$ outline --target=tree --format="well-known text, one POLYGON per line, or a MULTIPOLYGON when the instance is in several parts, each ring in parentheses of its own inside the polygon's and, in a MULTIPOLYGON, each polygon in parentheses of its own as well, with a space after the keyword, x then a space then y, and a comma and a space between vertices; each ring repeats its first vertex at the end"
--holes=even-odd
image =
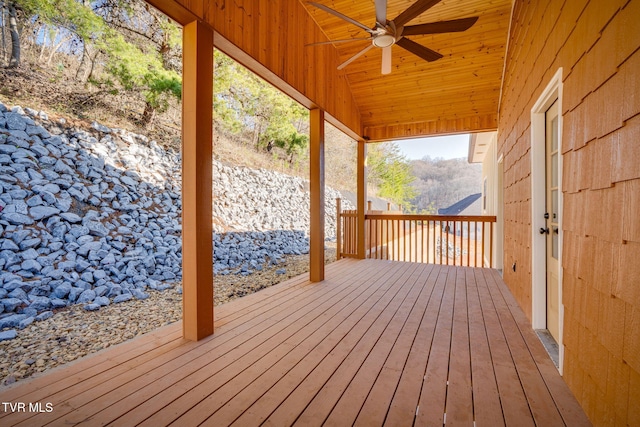
POLYGON ((21 49, 20 40, 20 36, 18 28, 17 19, 17 14, 15 5, 12 1, 8 4, 9 20, 9 25, 11 40, 11 44, 12 48, 11 52, 11 56, 9 64, 9 68, 17 68, 20 64, 21 49))
POLYGON ((411 200, 416 194, 416 190, 411 185, 415 178, 412 173, 411 166, 408 160, 401 154, 398 146, 394 143, 381 143, 379 144, 369 144, 367 162, 369 173, 369 181, 378 187, 378 195, 406 208, 409 212, 412 208, 411 200))
POLYGON ((166 110, 170 96, 180 100, 181 94, 181 76, 174 71, 164 69, 159 53, 149 53, 145 54, 137 47, 127 42, 121 34, 110 29, 105 32, 109 35, 108 42, 104 41, 100 44, 101 49, 108 53, 109 59, 106 69, 110 75, 117 79, 121 86, 127 91, 139 91, 143 94, 145 101, 145 109, 140 123, 145 126, 151 122, 156 112, 166 110))
POLYGON ((308 137, 305 133, 308 122, 308 111, 296 102, 219 51, 214 54, 215 65, 214 106, 216 117, 228 131, 237 134, 242 133, 251 134, 251 140, 256 150, 270 152, 276 147, 283 149, 290 164, 294 163, 295 157, 301 154, 307 146, 308 137))
POLYGON ((280 148, 284 149, 286 153, 289 157, 289 163, 292 164, 294 159, 294 156, 304 151, 307 147, 309 139, 308 136, 294 131, 294 132, 290 134, 288 138, 284 139, 280 139, 276 140, 275 144, 280 148))
MULTIPOLYGON (((90 3, 81 3, 75 0, 15 0, 24 11, 25 15, 41 22, 46 25, 62 28, 75 35, 82 44, 82 59, 76 77, 99 84, 103 84, 110 88, 114 88, 114 79, 126 91, 143 93, 145 107, 140 124, 147 125, 152 121, 155 113, 166 109, 170 98, 181 99, 181 77, 176 71, 166 69, 158 49, 146 52, 140 47, 126 40, 124 36, 109 26, 103 17, 95 13, 90 3), (98 54, 105 56, 104 67, 108 74, 107 78, 102 80, 93 78, 93 67, 98 54)), ((172 26, 165 23, 165 33, 172 26)), ((123 20, 132 21, 133 17, 129 16, 123 20)), ((121 11, 127 10, 124 6, 121 11)))

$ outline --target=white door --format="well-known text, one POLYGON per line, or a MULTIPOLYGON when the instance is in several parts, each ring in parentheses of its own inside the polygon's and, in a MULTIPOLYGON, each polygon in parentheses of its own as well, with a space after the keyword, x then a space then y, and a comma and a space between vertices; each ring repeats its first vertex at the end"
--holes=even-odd
POLYGON ((545 228, 539 231, 546 235, 546 320, 548 332, 559 342, 559 280, 558 269, 559 247, 559 209, 558 202, 559 180, 558 172, 559 152, 558 142, 559 138, 558 131, 558 104, 556 100, 546 112, 546 199, 545 228))

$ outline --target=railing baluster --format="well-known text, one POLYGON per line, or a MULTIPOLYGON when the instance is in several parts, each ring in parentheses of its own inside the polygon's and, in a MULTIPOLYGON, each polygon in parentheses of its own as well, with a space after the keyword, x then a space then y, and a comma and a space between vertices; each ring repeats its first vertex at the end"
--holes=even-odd
POLYGON ((419 249, 418 240, 419 231, 418 228, 418 220, 414 221, 415 225, 415 262, 420 262, 418 256, 419 249))
POLYGON ((402 260, 406 263, 406 257, 407 249, 406 244, 407 246, 407 238, 406 221, 402 220, 401 224, 403 237, 403 243, 402 247, 403 251, 403 256, 402 260))
POLYGON ((422 225, 423 243, 423 262, 428 263, 428 248, 429 230, 428 221, 427 224, 426 232, 427 230, 426 240, 425 237, 425 221, 422 221, 422 225), (426 259, 425 256, 425 252, 426 254, 426 259))
MULTIPOLYGON (((443 265, 484 267, 486 244, 489 244, 487 266, 493 269, 493 225, 495 217, 487 216, 404 215, 384 214, 366 214, 365 234, 367 237, 368 258, 409 262, 433 263, 443 265), (485 240, 485 235, 489 231, 489 238, 485 240)), ((337 202, 336 206, 338 223, 336 223, 337 257, 355 257, 357 244, 357 211, 342 211, 337 202)))
POLYGON ((477 267, 477 262, 478 252, 477 248, 478 238, 478 230, 477 221, 474 221, 474 230, 475 235, 474 244, 474 267, 477 267))
POLYGON ((394 225, 395 224, 395 220, 391 220, 391 259, 395 261, 395 247, 396 241, 394 225))
POLYGON ((442 238, 443 232, 442 221, 439 221, 439 235, 440 233, 439 242, 439 248, 440 246, 439 255, 439 263, 440 265, 444 264, 442 262, 443 246, 443 242, 442 238))
POLYGON ((409 262, 412 262, 412 239, 411 239, 413 232, 413 225, 412 221, 409 221, 409 235, 408 239, 409 257, 409 262))
POLYGON ((379 257, 379 245, 380 247, 379 238, 379 229, 378 231, 379 225, 379 220, 376 220, 375 223, 375 230, 374 235, 375 237, 376 259, 380 258, 379 257))
POLYGON ((383 246, 384 244, 385 249, 384 254, 384 259, 388 260, 388 220, 385 220, 383 223, 384 241, 383 246))
POLYGON ((490 222, 490 235, 489 256, 490 260, 489 267, 492 268, 493 268, 493 222, 490 222))
POLYGON ((376 259, 378 259, 380 258, 379 249, 380 245, 379 238, 379 229, 378 231, 379 225, 379 220, 376 220, 375 223, 375 229, 376 249, 376 259))
POLYGON ((484 260, 485 242, 485 222, 482 222, 482 252, 481 263, 481 267, 484 267, 484 260))
POLYGON ((453 264, 455 267, 457 260, 456 250, 457 236, 457 228, 456 230, 457 221, 453 221, 453 264))
POLYGON ((470 221, 468 221, 467 224, 467 266, 470 266, 470 257, 471 247, 470 240, 471 236, 470 231, 470 221))

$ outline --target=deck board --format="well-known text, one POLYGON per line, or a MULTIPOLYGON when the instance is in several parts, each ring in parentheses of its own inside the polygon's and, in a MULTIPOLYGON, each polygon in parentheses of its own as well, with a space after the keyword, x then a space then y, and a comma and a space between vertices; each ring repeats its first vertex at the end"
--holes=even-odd
POLYGON ((216 334, 197 343, 183 340, 179 322, 17 384, 0 389, 2 402, 52 402, 53 413, 0 413, 0 425, 171 425, 362 425, 491 425, 590 425, 496 270, 372 260, 344 260, 327 266, 325 282, 309 283, 307 274, 216 308, 216 334))
POLYGON ((472 269, 465 270, 469 324, 469 341, 474 344, 470 347, 472 391, 474 399, 474 415, 477 425, 483 425, 500 427, 505 425, 504 416, 496 379, 496 375, 492 361, 492 356, 480 301, 479 288, 478 282, 472 269))
POLYGON ((444 424, 445 405, 449 370, 449 363, 451 351, 451 338, 453 326, 453 315, 456 283, 455 276, 455 270, 449 270, 446 278, 445 291, 438 316, 431 350, 429 354, 416 412, 415 425, 440 426, 444 424))
POLYGON ((406 366, 410 350, 416 339, 420 324, 425 314, 429 303, 432 299, 433 291, 435 287, 437 275, 437 270, 431 269, 428 276, 423 274, 425 282, 421 292, 408 318, 398 336, 391 351, 375 381, 362 407, 358 408, 359 412, 355 424, 363 426, 382 425, 387 412, 386 408, 377 403, 381 401, 390 402, 395 393, 403 371, 406 366))
POLYGON ((411 347, 406 365, 402 372, 400 380, 388 410, 385 422, 390 425, 408 425, 412 424, 417 410, 420 393, 424 379, 425 371, 431 350, 436 326, 442 303, 447 275, 445 270, 439 268, 435 288, 415 339, 411 347))
POLYGON ((293 392, 305 379, 313 368, 323 361, 335 348, 370 311, 374 306, 373 302, 378 301, 385 295, 391 282, 386 277, 395 269, 389 269, 386 274, 379 276, 377 280, 373 280, 367 287, 366 293, 367 299, 345 311, 343 319, 336 319, 340 324, 323 336, 314 337, 320 340, 318 344, 311 351, 300 358, 296 366, 279 379, 267 392, 236 421, 236 425, 245 425, 253 420, 260 421, 265 419, 280 406, 281 402, 293 392))

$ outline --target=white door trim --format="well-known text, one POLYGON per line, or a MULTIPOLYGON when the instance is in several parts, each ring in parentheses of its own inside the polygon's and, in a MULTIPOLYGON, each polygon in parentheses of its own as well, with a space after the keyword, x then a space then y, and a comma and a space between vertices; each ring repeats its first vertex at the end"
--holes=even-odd
POLYGON ((558 168, 558 190, 559 241, 558 276, 559 284, 558 288, 559 314, 559 371, 563 373, 564 348, 562 344, 564 308, 562 301, 562 288, 563 272, 562 265, 563 229, 562 223, 563 217, 563 193, 562 180, 563 172, 562 139, 563 120, 562 113, 562 68, 559 68, 532 108, 531 113, 531 221, 532 243, 532 325, 534 329, 546 329, 546 236, 539 233, 540 228, 546 227, 544 218, 546 198, 545 183, 545 114, 548 108, 557 100, 558 104, 559 159, 558 168))

